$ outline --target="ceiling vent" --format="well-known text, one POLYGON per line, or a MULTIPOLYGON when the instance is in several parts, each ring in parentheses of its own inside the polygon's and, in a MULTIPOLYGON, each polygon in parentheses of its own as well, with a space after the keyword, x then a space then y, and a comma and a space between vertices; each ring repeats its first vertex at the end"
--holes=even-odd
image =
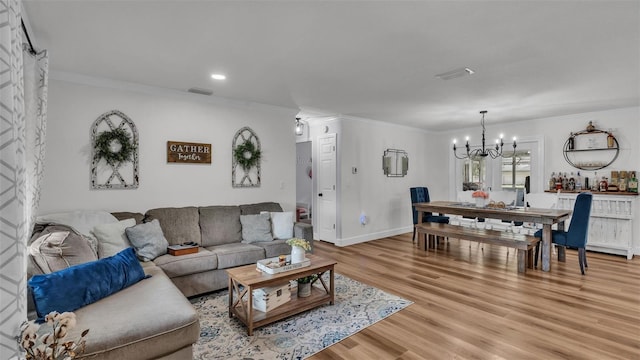
POLYGON ((200 88, 196 87, 192 87, 187 90, 189 92, 202 95, 211 96, 213 93, 213 91, 208 89, 200 88))
POLYGON ((435 77, 444 80, 450 80, 455 78, 462 77, 467 75, 471 75, 475 73, 472 69, 465 67, 466 68, 461 68, 452 70, 441 74, 436 75, 435 77))

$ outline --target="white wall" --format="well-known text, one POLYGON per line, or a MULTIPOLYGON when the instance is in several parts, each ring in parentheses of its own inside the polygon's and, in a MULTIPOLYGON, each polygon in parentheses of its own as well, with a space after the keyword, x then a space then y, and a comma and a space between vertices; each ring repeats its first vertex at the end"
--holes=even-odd
MULTIPOLYGON (((640 107, 631 107, 605 111, 576 114, 571 115, 486 126, 487 139, 492 139, 496 134, 503 132, 511 137, 543 136, 545 145, 543 179, 547 181, 552 172, 577 172, 578 170, 567 163, 563 156, 563 146, 570 133, 586 129, 590 120, 599 129, 606 130, 611 129, 618 141, 620 146, 619 156, 611 166, 598 171, 599 177, 603 175, 610 177, 610 171, 629 170, 640 171, 640 120, 640 107)), ((477 140, 481 134, 480 120, 478 126, 461 130, 442 132, 438 138, 441 147, 448 149, 450 160, 453 155, 451 150, 453 138, 457 138, 459 143, 467 135, 477 140)), ((640 199, 635 199, 636 205, 634 213, 634 244, 635 254, 640 254, 640 199)), ((593 178, 594 171, 581 171, 581 175, 593 178)), ((455 193, 455 183, 449 182, 449 193, 455 193)), ((449 169, 453 171, 458 169, 449 169)))
POLYGON ((446 152, 436 146, 434 135, 422 130, 375 121, 348 117, 342 117, 316 121, 311 120, 310 137, 315 138, 324 133, 324 127, 328 126, 327 133, 337 132, 338 173, 338 217, 336 245, 343 246, 388 236, 410 232, 413 226, 409 188, 415 186, 429 186, 432 199, 447 199, 447 192, 446 152), (402 149, 409 153, 409 171, 406 177, 387 177, 382 172, 382 154, 387 148, 402 149), (369 221, 363 227, 358 220, 363 212, 369 221), (352 167, 357 168, 357 174, 352 173, 352 167))
POLYGON ((50 80, 48 110, 47 151, 40 214, 78 209, 103 209, 109 211, 132 211, 143 212, 154 207, 236 204, 270 201, 278 202, 287 210, 295 210, 295 138, 293 122, 297 110, 247 103, 239 103, 191 94, 91 79, 68 79, 61 75, 50 80), (137 126, 139 134, 139 163, 140 187, 132 190, 90 190, 90 127, 98 116, 112 109, 120 110, 130 117, 137 126), (261 186, 257 188, 231 188, 231 144, 235 132, 243 126, 250 126, 260 138, 263 153, 261 186), (167 164, 166 159, 166 144, 167 140, 212 143, 212 164, 167 164))

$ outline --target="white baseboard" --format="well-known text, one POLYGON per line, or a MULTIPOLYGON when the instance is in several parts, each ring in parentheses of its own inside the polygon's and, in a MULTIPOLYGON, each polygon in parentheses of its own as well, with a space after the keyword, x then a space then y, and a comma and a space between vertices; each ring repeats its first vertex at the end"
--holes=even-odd
POLYGON ((338 238, 334 244, 341 247, 352 245, 382 238, 386 237, 399 235, 414 231, 413 230, 413 226, 387 230, 375 233, 366 234, 353 237, 339 239, 338 238))

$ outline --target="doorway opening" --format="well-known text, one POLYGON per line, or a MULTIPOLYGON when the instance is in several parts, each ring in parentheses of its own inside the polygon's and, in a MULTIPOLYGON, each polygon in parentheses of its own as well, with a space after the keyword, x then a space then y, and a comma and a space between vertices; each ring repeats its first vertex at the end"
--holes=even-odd
POLYGON ((305 142, 297 142, 296 145, 296 221, 311 223, 313 214, 312 204, 313 204, 313 188, 312 157, 312 141, 307 141, 305 142))

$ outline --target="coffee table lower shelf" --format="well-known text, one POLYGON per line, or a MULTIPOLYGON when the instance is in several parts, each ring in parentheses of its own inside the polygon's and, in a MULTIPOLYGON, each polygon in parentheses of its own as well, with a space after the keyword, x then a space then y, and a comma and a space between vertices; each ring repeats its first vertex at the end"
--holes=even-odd
MULTIPOLYGON (((317 307, 326 303, 333 304, 332 297, 322 289, 313 286, 311 292, 311 296, 304 298, 298 298, 295 289, 292 292, 290 301, 274 309, 267 312, 267 313, 253 309, 252 314, 253 319, 251 322, 247 321, 246 315, 240 306, 232 307, 231 312, 242 322, 249 328, 254 329, 283 319, 288 317, 317 307)), ((252 331, 247 333, 253 335, 252 331)))
POLYGON ((229 282, 229 318, 235 316, 247 326, 247 334, 251 337, 255 328, 266 325, 285 318, 317 307, 324 304, 334 304, 334 266, 336 262, 324 259, 317 256, 310 255, 312 266, 276 274, 257 273, 253 265, 228 270, 229 282), (322 287, 312 285, 310 297, 298 298, 296 290, 291 290, 291 300, 267 312, 258 311, 253 308, 253 290, 286 282, 312 274, 318 274, 318 279, 313 283, 320 283, 322 287), (328 285, 320 276, 329 271, 328 285))

